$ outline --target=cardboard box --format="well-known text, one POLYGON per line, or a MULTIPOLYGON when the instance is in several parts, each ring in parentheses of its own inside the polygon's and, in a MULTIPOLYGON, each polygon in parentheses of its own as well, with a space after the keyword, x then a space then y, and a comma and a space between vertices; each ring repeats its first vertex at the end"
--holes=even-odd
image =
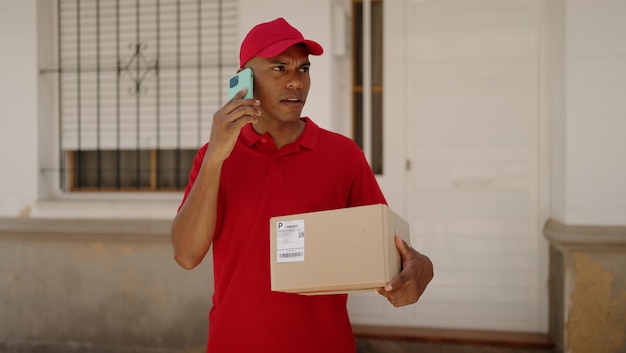
POLYGON ((270 229, 271 289, 275 291, 309 294, 320 294, 343 293, 373 290, 382 287, 401 270, 401 258, 394 241, 394 235, 399 235, 410 245, 409 224, 385 205, 374 205, 275 217, 270 219, 270 229))

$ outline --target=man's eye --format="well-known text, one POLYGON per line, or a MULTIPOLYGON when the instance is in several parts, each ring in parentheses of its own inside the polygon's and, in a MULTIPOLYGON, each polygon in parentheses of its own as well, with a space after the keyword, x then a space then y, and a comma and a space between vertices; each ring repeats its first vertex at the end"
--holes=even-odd
POLYGON ((309 72, 310 68, 311 67, 306 66, 308 67, 303 67, 299 70, 302 72, 309 72))
POLYGON ((275 71, 284 71, 284 66, 276 66, 272 69, 275 71))

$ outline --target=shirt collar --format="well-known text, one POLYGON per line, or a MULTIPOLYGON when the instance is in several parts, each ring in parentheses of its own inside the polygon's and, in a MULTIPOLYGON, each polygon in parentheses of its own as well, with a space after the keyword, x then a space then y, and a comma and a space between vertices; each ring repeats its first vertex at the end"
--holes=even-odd
MULTIPOLYGON (((314 149, 316 144, 319 131, 319 127, 308 117, 303 117, 302 119, 306 124, 302 133, 294 143, 299 145, 308 149, 314 149)), ((241 135, 247 146, 252 147, 263 138, 271 139, 268 133, 261 135, 256 132, 251 124, 245 124, 241 131, 241 135)))

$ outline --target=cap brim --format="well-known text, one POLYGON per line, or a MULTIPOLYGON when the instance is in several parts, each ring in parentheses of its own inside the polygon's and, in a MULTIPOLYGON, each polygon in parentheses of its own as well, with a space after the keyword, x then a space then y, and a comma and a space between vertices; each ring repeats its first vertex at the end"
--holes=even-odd
POLYGON ((301 43, 305 45, 310 55, 319 55, 323 54, 323 47, 316 42, 311 40, 294 39, 290 39, 275 43, 267 47, 255 55, 265 58, 270 58, 276 56, 280 54, 292 46, 301 43))

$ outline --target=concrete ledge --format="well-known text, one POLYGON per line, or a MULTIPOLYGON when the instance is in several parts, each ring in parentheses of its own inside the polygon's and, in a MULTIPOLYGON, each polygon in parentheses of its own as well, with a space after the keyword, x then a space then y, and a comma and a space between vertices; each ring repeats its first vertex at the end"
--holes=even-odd
POLYGON ((20 353, 24 352, 61 353, 157 353, 190 352, 188 347, 203 347, 206 341, 207 327, 207 315, 210 309, 213 286, 211 253, 207 254, 202 264, 192 271, 183 270, 174 260, 169 234, 171 220, 127 219, 93 219, 35 218, 0 218, 0 304, 0 324, 0 353, 20 353))
POLYGON ((558 248, 566 248, 570 249, 581 248, 589 249, 591 248, 612 249, 617 248, 621 249, 626 248, 626 226, 581 226, 565 225, 555 221, 549 220, 544 228, 544 233, 546 237, 552 245, 558 248))
POLYGON ((65 194, 61 199, 47 200, 39 200, 31 207, 25 209, 20 213, 23 218, 62 219, 123 219, 172 220, 182 199, 182 193, 156 193, 148 193, 126 194, 121 195, 117 193, 110 194, 104 193, 79 193, 65 194))
POLYGON ((626 272, 626 226, 578 226, 566 225, 550 220, 544 228, 544 234, 551 244, 550 257, 550 334, 557 347, 557 352, 593 352, 600 351, 610 353, 624 352, 626 345, 626 272))
POLYGON ((120 219, 59 219, 29 218, 0 218, 0 238, 18 238, 24 240, 34 237, 38 239, 51 239, 61 235, 64 239, 70 238, 77 239, 91 239, 99 236, 129 238, 139 239, 148 237, 152 241, 160 238, 169 239, 171 220, 120 219))

